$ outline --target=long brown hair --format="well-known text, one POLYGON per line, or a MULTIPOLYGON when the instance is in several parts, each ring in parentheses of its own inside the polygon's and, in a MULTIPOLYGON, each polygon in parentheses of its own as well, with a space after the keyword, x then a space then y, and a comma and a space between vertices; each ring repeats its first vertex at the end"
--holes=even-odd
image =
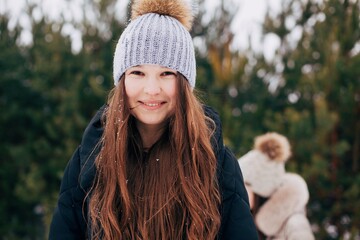
POLYGON ((105 114, 102 148, 95 161, 97 172, 93 187, 90 194, 89 212, 90 212, 92 238, 99 239, 215 239, 220 227, 220 195, 216 175, 216 159, 210 142, 211 136, 215 128, 213 121, 205 116, 203 109, 185 78, 178 73, 177 96, 175 109, 162 136, 151 148, 147 153, 143 151, 141 138, 135 124, 135 118, 131 115, 125 92, 124 78, 121 79, 110 100, 108 108, 105 114))

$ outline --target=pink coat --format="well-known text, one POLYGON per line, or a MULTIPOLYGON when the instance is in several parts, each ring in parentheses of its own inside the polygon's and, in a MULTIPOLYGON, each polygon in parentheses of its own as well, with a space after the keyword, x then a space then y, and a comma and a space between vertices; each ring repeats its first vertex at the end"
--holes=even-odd
POLYGON ((306 216, 305 208, 309 198, 309 194, 307 185, 303 178, 297 174, 293 173, 287 173, 281 177, 282 180, 280 185, 265 203, 260 208, 255 217, 256 224, 260 231, 262 232, 271 239, 286 240, 311 240, 315 239, 312 232, 310 224, 306 216))

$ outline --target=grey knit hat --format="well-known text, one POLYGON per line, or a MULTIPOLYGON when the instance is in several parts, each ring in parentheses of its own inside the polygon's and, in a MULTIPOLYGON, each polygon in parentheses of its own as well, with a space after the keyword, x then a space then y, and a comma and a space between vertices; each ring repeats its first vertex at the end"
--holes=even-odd
POLYGON ((117 85, 121 77, 128 68, 139 65, 146 64, 155 64, 170 68, 179 72, 188 80, 191 87, 195 87, 196 71, 196 66, 194 49, 193 44, 186 21, 190 22, 191 29, 192 18, 191 7, 187 8, 186 3, 179 0, 139 0, 134 2, 131 21, 122 34, 117 44, 114 57, 113 70, 114 84, 117 85))

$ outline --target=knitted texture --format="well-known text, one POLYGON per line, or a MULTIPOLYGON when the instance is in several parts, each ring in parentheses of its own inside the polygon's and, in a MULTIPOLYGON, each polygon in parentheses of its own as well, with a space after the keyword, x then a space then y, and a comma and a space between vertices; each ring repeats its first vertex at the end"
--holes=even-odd
POLYGON ((138 17, 135 20, 131 21, 122 34, 117 44, 114 57, 113 70, 114 84, 117 85, 121 77, 128 68, 139 65, 148 64, 155 64, 170 68, 179 72, 188 80, 190 85, 194 88, 196 76, 196 66, 194 49, 192 39, 190 34, 180 22, 174 18, 166 15, 162 15, 154 13, 149 13, 138 17))

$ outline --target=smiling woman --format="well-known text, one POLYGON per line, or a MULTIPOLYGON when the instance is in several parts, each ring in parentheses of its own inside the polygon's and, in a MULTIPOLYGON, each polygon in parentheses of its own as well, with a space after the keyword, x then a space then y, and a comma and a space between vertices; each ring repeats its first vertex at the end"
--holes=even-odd
POLYGON ((215 111, 199 102, 194 93, 196 75, 195 56, 192 40, 189 32, 193 17, 189 6, 181 0, 168 1, 160 0, 137 0, 133 6, 133 19, 121 35, 115 51, 113 73, 115 87, 107 103, 92 120, 84 133, 82 142, 71 159, 65 171, 57 207, 54 214, 50 231, 50 239, 240 239, 257 239, 256 229, 250 210, 244 185, 236 158, 223 144, 220 120, 215 111))

